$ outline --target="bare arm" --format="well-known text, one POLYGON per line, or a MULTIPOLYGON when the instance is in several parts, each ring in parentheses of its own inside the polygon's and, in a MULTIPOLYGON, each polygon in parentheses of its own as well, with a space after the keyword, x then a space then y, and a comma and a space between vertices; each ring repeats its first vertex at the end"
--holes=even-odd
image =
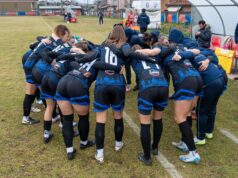
POLYGON ((147 56, 156 56, 162 51, 158 48, 153 48, 155 49, 140 49, 135 51, 142 54, 143 54, 147 56))

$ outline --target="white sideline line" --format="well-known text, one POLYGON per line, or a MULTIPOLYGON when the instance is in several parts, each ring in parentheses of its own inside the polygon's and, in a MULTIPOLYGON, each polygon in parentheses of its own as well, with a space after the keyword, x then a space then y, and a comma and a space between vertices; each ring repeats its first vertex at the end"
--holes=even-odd
MULTIPOLYGON (((164 155, 160 152, 159 152, 158 156, 156 156, 157 159, 162 165, 172 178, 182 178, 182 174, 181 176, 178 171, 176 169, 174 165, 168 161, 164 155)), ((140 135, 140 130, 138 126, 137 125, 126 112, 123 112, 123 115, 124 119, 127 123, 134 131, 139 137, 140 135)))
POLYGON ((231 140, 237 144, 238 144, 238 138, 234 135, 228 131, 224 129, 220 129, 220 132, 231 140))
POLYGON ((42 16, 40 16, 43 22, 47 25, 49 29, 53 32, 53 28, 46 22, 42 16))

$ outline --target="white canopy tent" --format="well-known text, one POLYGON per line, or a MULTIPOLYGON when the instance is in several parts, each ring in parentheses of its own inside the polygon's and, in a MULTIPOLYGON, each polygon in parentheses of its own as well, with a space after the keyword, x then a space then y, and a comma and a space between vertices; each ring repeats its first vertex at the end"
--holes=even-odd
POLYGON ((192 4, 193 5, 192 14, 192 21, 193 29, 196 24, 197 24, 199 20, 204 19, 211 27, 212 32, 217 35, 224 36, 234 36, 234 34, 235 28, 238 22, 238 0, 189 0, 192 4))

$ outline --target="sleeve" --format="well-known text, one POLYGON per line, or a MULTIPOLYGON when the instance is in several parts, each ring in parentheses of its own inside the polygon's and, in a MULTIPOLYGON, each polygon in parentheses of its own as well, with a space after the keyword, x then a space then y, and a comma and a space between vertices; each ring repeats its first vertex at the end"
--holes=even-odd
POLYGON ((236 44, 238 44, 238 22, 235 30, 235 40, 236 44))
POLYGON ((75 61, 77 61, 79 63, 83 63, 90 62, 94 60, 99 57, 99 52, 97 50, 93 50, 95 51, 92 51, 88 53, 83 56, 76 55, 78 56, 75 57, 75 61))
POLYGON ((98 61, 96 61, 93 65, 94 68, 100 70, 112 70, 118 73, 121 71, 121 66, 119 65, 115 66, 104 62, 98 61))
POLYGON ((147 25, 151 24, 150 23, 150 19, 148 15, 147 16, 147 25))
POLYGON ((48 53, 50 50, 50 48, 43 48, 40 53, 41 58, 46 62, 49 64, 51 64, 53 60, 53 59, 49 57, 48 53))
POLYGON ((37 36, 36 39, 38 42, 41 42, 41 40, 47 38, 46 36, 37 36))
POLYGON ((164 58, 169 55, 175 52, 175 50, 173 48, 169 47, 167 48, 162 48, 160 53, 159 56, 160 58, 164 58))
POLYGON ((183 59, 187 59, 191 60, 195 58, 196 56, 193 52, 189 51, 181 51, 183 52, 179 52, 179 54, 182 58, 183 59))
POLYGON ((121 50, 123 55, 126 57, 128 57, 129 53, 130 55, 131 50, 131 46, 128 44, 124 44, 126 45, 123 45, 121 50))
POLYGON ((37 47, 40 42, 37 41, 37 42, 30 44, 29 47, 32 51, 33 50, 37 47))
POLYGON ((206 30, 206 31, 201 33, 200 35, 200 39, 201 38, 206 41, 209 41, 210 40, 212 35, 210 30, 206 30))
POLYGON ((60 61, 64 60, 73 61, 75 60, 76 54, 65 54, 58 56, 56 59, 56 61, 60 61))

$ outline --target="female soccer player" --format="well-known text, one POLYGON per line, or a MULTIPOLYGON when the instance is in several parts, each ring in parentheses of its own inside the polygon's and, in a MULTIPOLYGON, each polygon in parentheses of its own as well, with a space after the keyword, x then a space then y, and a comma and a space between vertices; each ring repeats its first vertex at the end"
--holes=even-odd
MULTIPOLYGON (((192 52, 188 51, 184 51, 183 47, 179 44, 181 39, 183 36, 181 32, 175 28, 170 31, 169 38, 170 42, 177 48, 176 52, 168 55, 162 59, 164 68, 169 71, 172 76, 173 84, 175 92, 172 97, 174 101, 174 118, 176 122, 179 126, 184 141, 188 147, 189 151, 188 155, 182 155, 178 158, 184 162, 192 162, 198 164, 200 161, 200 157, 197 151, 196 152, 196 147, 193 138, 193 134, 189 124, 186 119, 188 115, 191 111, 192 106, 194 97, 202 92, 202 80, 200 75, 192 65, 188 59, 195 56, 192 52), (185 60, 178 61, 179 57, 185 60)), ((138 51, 148 55, 158 55, 162 51, 168 49, 164 48, 160 50, 156 48, 152 50, 143 49, 138 51)))
MULTIPOLYGON (((151 150, 154 155, 158 155, 158 146, 162 133, 163 128, 162 117, 163 111, 167 105, 168 95, 168 83, 159 65, 152 61, 139 60, 139 57, 130 57, 130 61, 139 81, 138 107, 139 115, 141 126, 140 136, 143 149, 143 153, 138 154, 138 159, 148 165, 152 164, 151 155, 151 150), (153 112, 153 142, 151 146, 150 124, 151 124, 151 112, 153 112)), ((139 46, 132 47, 139 49, 139 46)))
MULTIPOLYGON (((104 163, 104 145, 105 129, 105 125, 107 118, 108 110, 111 106, 113 110, 113 116, 115 120, 114 130, 115 134, 115 151, 119 151, 123 146, 122 138, 124 130, 123 119, 123 112, 125 100, 125 80, 123 74, 108 70, 99 70, 98 72, 94 94, 94 110, 96 113, 96 129, 95 133, 96 137, 96 152, 95 159, 100 163, 104 163)), ((106 63, 113 65, 117 65, 122 66, 124 65, 125 56, 127 56, 130 50, 130 46, 126 42, 126 38, 124 30, 122 26, 116 25, 108 37, 103 44, 103 46, 99 48, 99 60, 106 63), (111 50, 113 46, 115 49, 111 50)))

